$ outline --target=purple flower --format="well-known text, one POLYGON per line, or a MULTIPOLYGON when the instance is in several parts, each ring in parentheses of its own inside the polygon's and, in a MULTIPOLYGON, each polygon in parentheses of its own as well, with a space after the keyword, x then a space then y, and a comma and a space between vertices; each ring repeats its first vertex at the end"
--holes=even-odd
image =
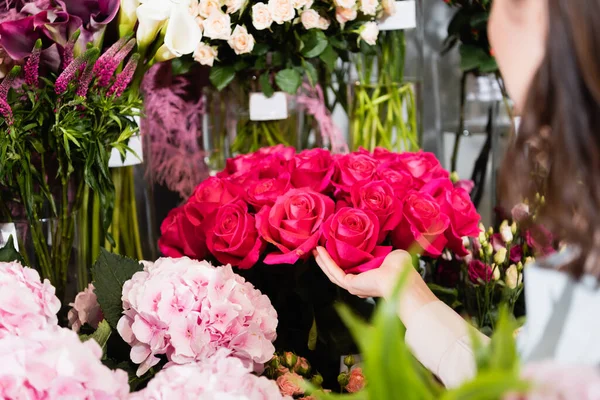
POLYGON ((91 81, 93 78, 93 63, 86 63, 85 68, 78 82, 76 93, 76 95, 82 97, 86 97, 91 81))
POLYGON ((491 281, 493 274, 493 272, 490 266, 486 264, 479 260, 472 260, 468 266, 468 276, 472 283, 479 284, 481 280, 486 283, 491 281))
POLYGON ((139 60, 140 56, 136 52, 131 58, 121 73, 117 77, 114 83, 109 90, 107 94, 110 96, 120 97, 127 87, 131 81, 136 70, 139 60))
POLYGON ((135 47, 136 41, 135 39, 131 39, 124 44, 121 40, 111 47, 107 51, 96 63, 93 70, 98 77, 98 85, 101 87, 107 87, 112 79, 114 73, 118 67, 131 51, 135 47), (124 46, 122 48, 117 46, 118 45, 124 46), (114 50, 118 50, 116 54, 114 50))
POLYGON ((0 100, 7 100, 8 93, 10 89, 13 85, 16 79, 20 76, 22 69, 20 66, 14 66, 6 78, 5 78, 0 85, 0 100))
POLYGON ((515 264, 522 261, 523 259, 523 251, 522 246, 512 246, 510 250, 510 261, 515 264))
POLYGON ((4 118, 8 125, 12 125, 14 121, 11 107, 5 99, 0 99, 0 114, 4 118))
POLYGON ((88 50, 85 54, 77 58, 67 66, 67 68, 60 74, 55 83, 55 93, 60 95, 67 91, 69 84, 75 79, 76 75, 81 69, 84 64, 91 64, 98 54, 100 50, 93 48, 88 50))
POLYGON ((24 67, 25 77, 25 83, 30 86, 37 87, 39 78, 39 66, 41 50, 42 42, 40 38, 36 42, 34 49, 31 55, 28 59, 24 67))
POLYGON ((120 0, 57 0, 57 2, 68 14, 81 20, 84 30, 84 38, 85 42, 94 41, 102 36, 106 26, 114 19, 118 12, 120 4, 120 0))

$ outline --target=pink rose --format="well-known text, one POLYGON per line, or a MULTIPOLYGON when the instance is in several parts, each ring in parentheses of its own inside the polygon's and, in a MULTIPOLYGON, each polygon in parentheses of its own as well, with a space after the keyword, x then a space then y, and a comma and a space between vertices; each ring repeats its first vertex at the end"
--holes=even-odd
POLYGON ((398 199, 403 200, 406 195, 412 190, 416 189, 412 175, 403 168, 399 170, 390 168, 388 164, 382 164, 377 168, 376 175, 379 179, 386 181, 393 189, 395 194, 398 199))
POLYGON ((260 148, 256 153, 260 155, 275 155, 280 156, 284 159, 288 160, 292 160, 296 153, 296 149, 290 146, 286 146, 282 144, 280 144, 273 146, 260 148))
POLYGON ((338 156, 335 160, 336 169, 333 183, 340 191, 349 193, 353 185, 360 182, 371 181, 380 163, 368 154, 353 153, 349 154, 338 156))
POLYGON ((158 246, 161 253, 166 256, 175 258, 183 256, 183 251, 181 243, 179 227, 179 219, 184 218, 183 209, 181 208, 176 208, 171 210, 163 221, 160 228, 161 232, 161 236, 158 241, 158 246))
POLYGON ((317 245, 320 237, 320 230, 322 223, 334 212, 334 203, 329 197, 308 189, 293 189, 278 198, 272 207, 263 207, 256 217, 259 233, 266 241, 274 245, 279 251, 268 254, 264 260, 265 264, 293 264, 300 259, 306 259, 317 245))
POLYGON ((463 247, 462 237, 477 237, 480 232, 479 226, 480 216, 471 200, 469 195, 464 189, 454 188, 450 180, 442 178, 432 180, 422 187, 421 191, 428 193, 440 204, 442 212, 449 216, 451 228, 446 233, 448 241, 448 247, 460 256, 463 257, 467 254, 467 250, 463 247))
POLYGON ((300 386, 303 380, 301 376, 297 374, 292 372, 293 373, 287 373, 279 377, 276 382, 283 396, 295 396, 304 394, 304 390, 300 386))
POLYGON ((270 177, 266 177, 248 185, 246 193, 246 200, 258 211, 264 206, 272 206, 275 202, 277 198, 287 192, 290 188, 290 174, 287 172, 283 173, 278 173, 274 176, 270 177))
POLYGON ((171 210, 161 225, 161 236, 158 242, 159 249, 164 256, 176 258, 186 256, 196 259, 204 259, 208 253, 206 245, 206 239, 204 222, 205 218, 202 212, 202 204, 198 203, 188 203, 183 206, 171 210))
POLYGON ((380 231, 378 243, 383 242, 388 232, 396 228, 403 215, 399 211, 401 208, 401 202, 396 198, 392 187, 384 181, 373 181, 365 184, 357 184, 352 187, 351 196, 352 205, 356 208, 371 211, 376 215, 379 221, 380 231))
POLYGON ((517 264, 519 262, 523 261, 523 250, 522 246, 521 246, 516 245, 511 247, 510 252, 510 256, 509 256, 511 263, 517 264))
POLYGON ((376 147, 373 152, 372 154, 373 158, 374 158, 383 162, 395 160, 398 155, 399 154, 390 151, 390 150, 380 147, 376 147))
POLYGON ((369 210, 361 210, 344 207, 328 218, 322 228, 324 245, 333 259, 346 273, 355 274, 378 268, 385 257, 391 252, 392 247, 377 246, 380 228, 377 216, 369 210))
POLYGON ((459 188, 464 189, 467 193, 471 194, 472 191, 474 187, 474 181, 470 180, 460 180, 453 184, 455 188, 459 188))
POLYGON ((297 188, 307 187, 313 190, 321 193, 325 192, 329 188, 334 171, 334 166, 333 159, 330 152, 326 150, 317 148, 318 149, 305 150, 295 156, 295 168, 292 173, 291 180, 292 185, 297 188))
POLYGON ((189 200, 190 203, 200 203, 202 206, 199 211, 205 216, 217 209, 222 205, 236 200, 239 196, 236 187, 227 181, 216 177, 210 177, 198 185, 189 200))
POLYGON ((361 368, 357 367, 351 370, 349 376, 349 381, 346 386, 346 390, 350 393, 355 393, 359 392, 365 388, 366 381, 361 368))
POLYGON ((395 248, 410 250, 413 246, 417 245, 423 250, 425 254, 434 257, 439 257, 448 241, 445 236, 446 231, 450 225, 450 220, 447 215, 443 213, 439 205, 431 195, 421 192, 412 192, 406 197, 403 209, 403 219, 398 226, 392 233, 392 242, 395 248))
POLYGON ((438 159, 431 153, 419 151, 420 152, 414 153, 407 152, 398 155, 397 160, 402 163, 416 180, 423 184, 437 178, 449 178, 449 173, 441 165, 438 159))
POLYGON ((210 252, 216 257, 219 262, 226 264, 230 264, 241 269, 248 269, 256 264, 265 245, 259 236, 255 226, 255 218, 248 213, 247 206, 242 200, 222 206, 215 215, 211 218, 207 232, 207 245, 210 252))
POLYGON ((493 276, 492 268, 488 265, 479 260, 472 260, 468 266, 468 275, 471 282, 475 284, 480 284, 482 281, 486 283, 490 282, 493 276))
POLYGON ((272 146, 274 147, 263 148, 253 153, 236 156, 227 160, 225 170, 216 176, 223 178, 237 173, 259 169, 268 168, 272 168, 275 164, 282 166, 288 165, 290 161, 294 158, 295 150, 293 147, 286 147, 282 145, 272 146))

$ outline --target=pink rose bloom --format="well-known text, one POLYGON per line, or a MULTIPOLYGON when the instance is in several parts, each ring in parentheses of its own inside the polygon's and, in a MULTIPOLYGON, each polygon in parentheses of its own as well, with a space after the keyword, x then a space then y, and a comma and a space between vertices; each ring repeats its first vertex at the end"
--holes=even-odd
POLYGON ((265 264, 293 264, 300 259, 306 259, 317 245, 320 237, 321 224, 334 212, 334 202, 329 197, 308 189, 293 189, 278 198, 273 207, 265 207, 256 215, 257 227, 263 239, 275 246, 279 250, 266 255, 265 264))
POLYGON ((442 211, 440 206, 432 196, 426 193, 420 192, 413 192, 406 197, 403 209, 403 219, 398 226, 392 233, 392 242, 397 249, 411 250, 415 246, 419 247, 426 255, 434 257, 439 257, 448 242, 445 234, 450 225, 450 218, 442 211))
POLYGON ((272 206, 278 197, 286 193, 291 187, 290 181, 291 177, 290 172, 276 171, 269 171, 274 173, 262 174, 261 176, 267 175, 266 177, 260 178, 256 181, 251 183, 246 186, 246 200, 253 206, 256 211, 258 211, 264 206, 272 206))
POLYGON ((201 214, 205 217, 217 209, 222 205, 232 202, 239 198, 239 190, 228 181, 214 177, 210 177, 198 185, 189 200, 190 203, 198 203, 202 205, 201 209, 201 214))
POLYGON ((356 208, 371 211, 376 215, 379 221, 380 230, 378 243, 382 243, 389 232, 396 228, 402 217, 400 201, 396 198, 392 187, 384 181, 372 181, 365 184, 357 184, 352 187, 351 194, 351 199, 352 205, 356 208))
POLYGON ((130 395, 129 400, 170 400, 225 399, 232 400, 236 399, 259 400, 276 400, 284 398, 280 393, 276 383, 266 378, 253 375, 251 370, 238 359, 228 355, 228 351, 222 349, 213 356, 200 362, 183 365, 173 365, 163 369, 150 381, 145 389, 130 395))
POLYGON ((185 256, 197 259, 202 259, 206 257, 208 253, 205 234, 206 228, 204 224, 205 218, 205 214, 202 212, 203 204, 198 202, 190 202, 181 207, 171 210, 161 225, 161 236, 158 242, 159 249, 163 255, 174 258, 185 256))
POLYGON ((255 217, 248 212, 246 203, 242 201, 237 201, 222 206, 215 215, 210 218, 210 222, 207 223, 207 245, 210 252, 220 262, 224 264, 230 264, 241 269, 248 269, 254 266, 258 260, 266 245, 259 235, 256 226, 255 217))
POLYGON ((330 188, 334 170, 334 165, 331 153, 327 150, 316 148, 317 149, 305 150, 295 156, 295 167, 292 173, 291 182, 294 187, 299 188, 307 187, 317 192, 324 193, 330 188))
POLYGON ((396 197, 400 200, 403 201, 407 194, 417 188, 415 184, 414 179, 410 173, 406 171, 404 167, 399 170, 390 168, 389 164, 382 164, 377 168, 376 175, 378 179, 386 181, 393 189, 396 197))
POLYGON ((532 382, 533 386, 531 392, 524 395, 520 395, 510 394, 502 398, 504 400, 600 400, 600 373, 596 367, 574 366, 561 365, 550 361, 545 361, 527 365, 522 373, 522 377, 532 382))
POLYGON ((362 210, 344 207, 327 219, 322 228, 322 242, 333 259, 346 273, 355 274, 378 268, 386 256, 393 250, 391 246, 377 246, 380 229, 378 218, 374 213, 368 210, 362 210))
POLYGON ((466 191, 470 195, 474 187, 474 181, 470 180, 460 180, 455 183, 454 182, 454 187, 458 189, 462 189, 466 191))
POLYGON ((356 183, 363 182, 367 182, 372 180, 375 174, 377 168, 380 164, 380 162, 367 154, 355 153, 338 156, 335 160, 336 169, 335 171, 333 183, 339 191, 349 193, 351 189, 356 183))
POLYGON ((493 276, 493 272, 492 268, 488 265, 479 260, 472 260, 468 266, 468 274, 470 281, 474 284, 481 284, 481 280, 482 282, 487 283, 491 281, 493 276))
POLYGON ((301 376, 293 372, 289 372, 277 378, 276 382, 282 395, 285 396, 295 396, 304 394, 304 390, 302 389, 300 385, 303 380, 301 376))
POLYGON ((218 177, 222 178, 242 172, 265 168, 272 169, 277 165, 281 167, 287 166, 294 157, 295 153, 295 148, 281 145, 263 148, 253 153, 240 155, 227 160, 225 170, 217 175, 218 177))
POLYGON ((397 158, 398 154, 391 151, 385 148, 380 147, 376 147, 373 152, 372 154, 373 158, 374 158, 383 162, 390 161, 391 161, 397 158))
POLYGON ((58 328, 54 330, 43 330, 33 331, 23 336, 9 335, 0 340, 0 399, 42 399, 46 400, 73 399, 103 399, 110 400, 127 399, 129 393, 128 374, 121 370, 112 371, 101 363, 102 349, 93 339, 82 343, 75 332, 64 328, 58 328))
POLYGON ((415 153, 407 152, 399 154, 396 160, 402 163, 408 171, 409 171, 416 181, 420 182, 421 185, 425 184, 434 179, 441 178, 449 178, 449 173, 441 165, 439 161, 433 153, 420 151, 415 153))
POLYGON ((86 323, 95 329, 97 328, 99 323, 104 319, 100 306, 98 303, 96 294, 94 292, 95 289, 93 284, 89 284, 87 288, 82 292, 78 293, 74 302, 69 304, 71 308, 68 313, 69 324, 75 332, 79 332, 80 328, 86 323))
POLYGON ((346 386, 346 390, 350 393, 355 393, 360 391, 364 389, 366 382, 361 367, 356 367, 351 370, 349 376, 349 381, 346 386))
POLYGON ((42 283, 38 271, 22 266, 19 262, 0 263, 0 339, 13 335, 19 336, 38 329, 52 329, 56 327, 58 322, 56 314, 60 310, 61 304, 59 300, 55 295, 55 289, 46 278, 42 283))
POLYGON ((238 275, 234 274, 230 266, 216 268, 205 262, 194 261, 188 258, 171 259, 163 258, 152 264, 147 265, 124 284, 122 294, 124 314, 119 321, 117 329, 122 338, 131 345, 130 360, 140 365, 137 372, 139 377, 160 361, 157 355, 164 354, 171 363, 184 364, 204 360, 213 355, 221 348, 227 348, 232 354, 257 370, 272 358, 275 350, 272 343, 276 337, 277 315, 269 299, 238 275))

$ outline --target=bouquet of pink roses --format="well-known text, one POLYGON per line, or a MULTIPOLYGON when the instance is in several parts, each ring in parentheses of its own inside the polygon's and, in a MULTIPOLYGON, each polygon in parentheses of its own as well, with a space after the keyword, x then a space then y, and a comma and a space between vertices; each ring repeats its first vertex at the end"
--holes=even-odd
POLYGON ((201 183, 187 202, 171 212, 162 224, 159 246, 164 255, 171 257, 186 256, 197 259, 213 259, 223 264, 230 264, 270 298, 279 315, 277 350, 293 349, 307 355, 326 379, 335 379, 339 370, 339 355, 354 351, 353 341, 334 310, 333 302, 342 300, 367 317, 373 305, 336 289, 315 265, 311 252, 318 245, 325 246, 336 262, 349 273, 359 273, 379 267, 386 255, 395 249, 412 250, 425 257, 438 258, 446 248, 466 256, 462 237, 478 237, 480 218, 466 191, 455 187, 435 156, 426 152, 396 154, 378 148, 373 154, 363 150, 349 154, 335 155, 324 149, 305 150, 297 155, 295 149, 279 145, 228 160, 225 170, 201 183), (333 375, 329 377, 320 359, 328 355, 333 375))

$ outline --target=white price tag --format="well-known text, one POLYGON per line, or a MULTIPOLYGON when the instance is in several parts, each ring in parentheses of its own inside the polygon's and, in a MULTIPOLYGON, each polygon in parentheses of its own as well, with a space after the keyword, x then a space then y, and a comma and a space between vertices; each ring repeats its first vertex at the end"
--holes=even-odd
POLYGON ((12 235, 13 239, 13 243, 16 250, 19 251, 19 247, 17 234, 15 224, 13 223, 0 223, 0 248, 4 247, 8 242, 9 239, 12 235))
POLYGON ((128 151, 126 154, 125 160, 122 159, 121 155, 117 149, 113 148, 111 154, 109 161, 109 168, 117 168, 121 167, 137 165, 143 163, 143 149, 141 135, 132 136, 129 140, 128 145, 134 153, 128 151))
POLYGON ((249 112, 251 121, 266 121, 288 119, 287 97, 284 92, 275 92, 269 99, 262 93, 251 93, 249 100, 249 112))
POLYGON ((416 28, 417 24, 416 11, 416 2, 413 0, 408 1, 395 1, 395 14, 380 21, 378 25, 380 31, 400 30, 416 28))

